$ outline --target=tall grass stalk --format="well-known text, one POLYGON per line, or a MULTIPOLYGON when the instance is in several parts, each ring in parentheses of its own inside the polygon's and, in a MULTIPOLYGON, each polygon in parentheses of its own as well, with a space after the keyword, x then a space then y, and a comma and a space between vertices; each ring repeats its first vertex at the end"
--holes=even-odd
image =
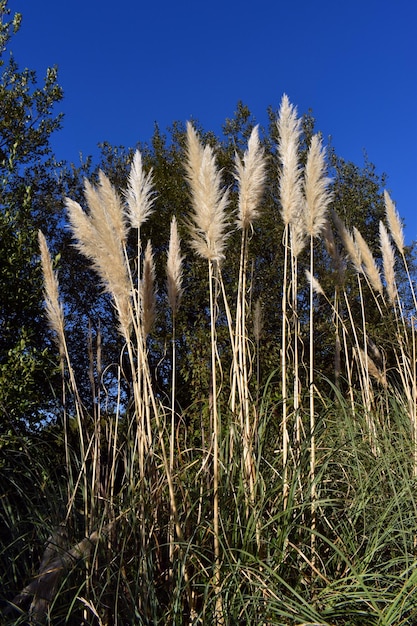
POLYGON ((415 310, 417 310, 417 302, 414 283, 411 278, 410 272, 405 254, 405 247, 403 227, 400 217, 392 200, 388 192, 384 189, 384 197, 386 216, 392 238, 393 239, 400 254, 406 271, 411 294, 413 299, 415 310))
POLYGON ((243 451, 243 469, 250 508, 255 505, 256 476, 253 447, 256 428, 256 411, 251 411, 250 406, 248 372, 250 355, 248 355, 247 336, 247 323, 246 282, 249 239, 249 234, 255 219, 259 216, 258 207, 262 196, 265 179, 265 161, 258 134, 258 127, 254 127, 250 136, 247 149, 242 160, 236 154, 236 177, 239 187, 239 197, 237 226, 241 231, 241 248, 237 294, 234 353, 237 354, 237 361, 238 369, 233 367, 233 389, 235 385, 235 378, 239 377, 238 389, 240 398, 239 409, 243 451))
MULTIPOLYGON (((326 175, 325 153, 319 137, 314 134, 308 153, 304 178, 305 208, 304 213, 305 231, 310 241, 310 275, 314 277, 314 239, 320 235, 325 226, 327 209, 331 199, 331 195, 328 189, 329 180, 326 175)), ((316 515, 316 459, 315 412, 314 403, 315 391, 314 368, 314 315, 313 286, 310 282, 309 327, 309 394, 310 416, 310 468, 311 502, 311 560, 314 566, 315 560, 315 541, 316 515)))
POLYGON ((214 585, 216 597, 216 607, 215 620, 217 624, 224 624, 224 618, 221 594, 221 566, 219 513, 219 488, 220 474, 219 441, 221 430, 218 411, 217 382, 216 372, 217 366, 215 296, 214 281, 218 274, 218 265, 224 257, 227 219, 225 210, 228 200, 228 192, 222 189, 220 173, 217 168, 213 151, 208 144, 203 148, 192 125, 187 124, 187 159, 186 168, 194 211, 190 225, 191 243, 197 253, 208 261, 211 349, 211 410, 213 457, 213 532, 214 554, 214 585))
MULTIPOLYGON (((297 111, 285 94, 282 99, 277 122, 277 127, 279 139, 277 147, 280 166, 279 183, 281 210, 281 215, 284 225, 283 243, 284 251, 284 268, 281 305, 282 319, 281 358, 281 386, 283 415, 282 420, 283 482, 283 499, 285 508, 288 497, 289 481, 288 483, 289 435, 288 429, 287 354, 288 346, 287 331, 289 324, 287 307, 288 275, 288 264, 290 251, 292 264, 296 257, 298 228, 302 206, 302 187, 301 179, 302 173, 298 159, 299 142, 301 133, 301 121, 297 116, 297 111)), ((296 286, 292 283, 293 295, 293 302, 296 302, 296 286)), ((297 387, 296 392, 298 398, 298 384, 294 383, 297 387)))
MULTIPOLYGON (((173 475, 174 469, 174 454, 176 425, 176 421, 175 417, 176 413, 175 407, 176 397, 176 318, 182 295, 182 267, 183 259, 181 252, 176 218, 174 216, 171 221, 170 230, 170 236, 166 267, 167 281, 167 299, 171 310, 172 326, 172 359, 171 370, 172 374, 171 383, 171 422, 169 464, 171 475, 173 475)), ((170 576, 172 580, 172 567, 174 555, 174 521, 171 513, 168 542, 169 540, 170 576)))
MULTIPOLYGON (((53 266, 46 240, 43 234, 39 231, 38 235, 41 257, 41 261, 44 278, 46 315, 55 337, 59 349, 62 375, 65 374, 64 360, 67 369, 71 388, 76 400, 75 405, 77 425, 80 446, 81 462, 78 477, 74 480, 69 466, 70 450, 68 444, 68 422, 64 411, 64 432, 66 461, 70 488, 68 495, 66 520, 67 522, 72 512, 75 497, 80 481, 82 480, 85 495, 87 492, 87 476, 85 470, 85 465, 89 448, 93 444, 92 439, 87 449, 84 432, 83 423, 85 418, 74 372, 68 350, 68 346, 65 338, 63 309, 59 299, 59 285, 57 277, 53 270, 53 266)), ((90 530, 88 521, 89 517, 87 498, 84 498, 84 507, 85 531, 87 535, 90 530)), ((63 380, 63 403, 65 408, 65 384, 63 380)))
POLYGON ((354 339, 354 348, 353 352, 359 373, 359 378, 363 396, 363 402, 367 409, 366 418, 371 446, 373 453, 377 455, 377 445, 375 439, 375 426, 372 416, 367 351, 368 340, 365 307, 361 276, 364 276, 370 289, 381 315, 382 311, 374 290, 372 284, 379 293, 381 288, 379 273, 376 267, 370 250, 359 231, 355 229, 355 237, 353 237, 337 214, 333 211, 332 216, 338 232, 349 258, 356 272, 359 294, 359 299, 361 310, 361 327, 363 339, 361 344, 359 338, 357 324, 354 319, 346 290, 343 290, 344 298, 351 325, 351 329, 354 339))

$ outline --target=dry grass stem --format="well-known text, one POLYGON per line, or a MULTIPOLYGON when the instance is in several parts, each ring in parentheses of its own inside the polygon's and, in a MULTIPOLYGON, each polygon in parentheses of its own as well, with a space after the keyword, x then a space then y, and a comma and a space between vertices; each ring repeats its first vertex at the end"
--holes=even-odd
POLYGON ((132 227, 139 229, 152 212, 152 207, 154 200, 153 179, 151 171, 146 175, 143 168, 141 152, 136 150, 132 163, 128 179, 128 185, 124 195, 127 202, 127 215, 132 227))
POLYGON ((236 153, 235 159, 236 167, 236 171, 235 175, 238 182, 240 191, 239 199, 237 225, 240 229, 244 230, 248 228, 259 215, 258 207, 263 191, 265 179, 265 161, 264 152, 259 141, 258 126, 255 126, 250 136, 247 148, 242 161, 236 153))
POLYGON ((227 237, 226 232, 227 223, 226 208, 228 200, 228 191, 222 188, 221 173, 217 168, 213 151, 209 145, 203 148, 195 131, 191 124, 187 122, 187 153, 186 172, 191 191, 191 198, 194 210, 190 225, 191 245, 200 256, 212 261, 219 262, 224 258, 224 251, 227 237))

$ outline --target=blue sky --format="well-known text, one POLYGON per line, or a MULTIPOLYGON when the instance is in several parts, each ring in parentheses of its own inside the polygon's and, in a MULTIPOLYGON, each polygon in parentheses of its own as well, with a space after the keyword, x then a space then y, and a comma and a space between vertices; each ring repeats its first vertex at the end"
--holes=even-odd
POLYGON ((266 109, 270 105, 277 109, 284 92, 301 114, 311 108, 325 139, 330 136, 339 155, 362 166, 364 150, 380 172, 388 173, 388 188, 406 225, 407 242, 417 238, 417 5, 416 0, 315 0, 286 1, 276 0, 214 0, 202 3, 179 0, 121 0, 117 2, 80 0, 9 0, 10 9, 23 13, 23 25, 12 46, 17 62, 36 70, 40 79, 48 66, 57 64, 65 98, 60 108, 65 114, 63 130, 54 137, 53 146, 58 158, 79 162, 79 155, 97 154, 96 145, 105 140, 114 145, 134 146, 151 138, 156 121, 164 131, 174 120, 198 119, 206 129, 219 134, 224 120, 233 116, 238 99, 247 104, 258 123, 266 123, 266 109))

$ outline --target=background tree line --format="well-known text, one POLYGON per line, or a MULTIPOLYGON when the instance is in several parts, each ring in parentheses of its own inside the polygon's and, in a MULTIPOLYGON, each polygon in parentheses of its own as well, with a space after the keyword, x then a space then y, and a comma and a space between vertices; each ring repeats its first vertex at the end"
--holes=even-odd
MULTIPOLYGON (((1 193, 0 356, 0 403, 2 433, 31 430, 59 418, 60 385, 55 352, 42 311, 43 294, 38 259, 37 232, 39 228, 46 234, 56 257, 75 367, 82 381, 83 399, 87 406, 92 403, 91 380, 88 376, 91 347, 100 335, 102 353, 109 364, 118 357, 121 341, 115 329, 113 310, 86 261, 75 251, 66 224, 63 200, 67 195, 84 206, 83 177, 95 181, 101 169, 117 189, 124 190, 134 149, 102 143, 100 160, 94 164, 91 158, 78 165, 56 161, 50 145, 51 134, 58 132, 64 121, 59 109, 63 99, 56 68, 49 68, 42 84, 32 70, 19 70, 10 48, 11 38, 19 29, 21 15, 11 16, 5 0, 0 4, 1 15, 0 154, 1 193)), ((167 392, 164 371, 169 315, 165 302, 165 261, 171 216, 177 216, 185 256, 184 299, 178 315, 178 371, 183 409, 205 395, 208 385, 206 327, 207 316, 204 280, 205 264, 194 257, 188 245, 187 221, 189 212, 189 193, 184 176, 185 127, 181 122, 176 122, 164 133, 157 125, 150 144, 139 144, 147 171, 152 170, 157 191, 153 213, 143 229, 144 238, 152 240, 156 261, 156 282, 158 286, 158 312, 148 347, 161 395, 167 392)), ((268 181, 262 204, 262 212, 251 236, 251 277, 248 296, 252 313, 258 300, 262 313, 262 357, 259 367, 260 381, 279 365, 280 309, 283 260, 281 246, 283 230, 276 184, 278 173, 276 111, 270 107, 268 128, 261 129, 262 143, 267 155, 268 181)), ((369 243, 375 258, 379 260, 378 225, 384 214, 383 190, 387 181, 366 158, 363 166, 347 162, 330 146, 328 156, 333 196, 332 208, 341 218, 348 229, 357 228, 369 243)), ((230 189, 230 227, 233 231, 237 189, 233 172, 235 152, 242 154, 256 121, 246 105, 239 101, 233 117, 226 120, 221 138, 197 126, 203 140, 214 147, 225 185, 230 189)), ((231 288, 236 283, 239 260, 239 235, 232 232, 228 241, 223 280, 231 288)), ((334 347, 325 340, 316 358, 316 369, 334 379, 334 347)), ((317 278, 324 287, 332 280, 332 261, 323 246, 317 245, 317 278)), ((311 111, 303 116, 302 162, 316 127, 311 111)), ((356 283, 347 263, 345 278, 352 308, 359 305, 356 283)), ((325 328, 331 311, 321 304, 317 313, 317 323, 325 328)), ((385 332, 379 319, 375 318, 375 341, 383 341, 385 332)), ((307 302, 301 289, 298 315, 303 316, 307 302)), ((414 249, 413 245, 407 249, 408 260, 413 265, 414 249)), ((221 314, 218 321, 219 337, 223 333, 221 314)), ((111 388, 111 368, 108 373, 111 388)))

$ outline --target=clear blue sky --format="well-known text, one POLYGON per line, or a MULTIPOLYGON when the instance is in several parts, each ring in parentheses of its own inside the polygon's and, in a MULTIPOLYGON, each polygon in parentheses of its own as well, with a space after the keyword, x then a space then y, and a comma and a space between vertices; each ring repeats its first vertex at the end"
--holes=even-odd
POLYGON ((23 25, 12 46, 18 63, 36 70, 42 78, 47 66, 58 64, 60 82, 66 95, 61 108, 65 114, 64 129, 54 138, 53 147, 58 157, 79 162, 79 153, 96 155, 96 145, 103 140, 128 147, 150 139, 156 121, 164 131, 174 120, 198 119, 206 129, 219 134, 225 118, 233 116, 238 99, 247 104, 258 122, 265 123, 268 104, 278 109, 283 92, 287 94, 301 114, 311 108, 324 137, 330 136, 338 154, 362 166, 364 149, 379 172, 388 173, 388 186, 400 214, 405 218, 407 242, 417 238, 417 0, 297 0, 255 0, 213 0, 201 3, 182 0, 71 0, 9 0, 10 9, 23 13, 23 25))

